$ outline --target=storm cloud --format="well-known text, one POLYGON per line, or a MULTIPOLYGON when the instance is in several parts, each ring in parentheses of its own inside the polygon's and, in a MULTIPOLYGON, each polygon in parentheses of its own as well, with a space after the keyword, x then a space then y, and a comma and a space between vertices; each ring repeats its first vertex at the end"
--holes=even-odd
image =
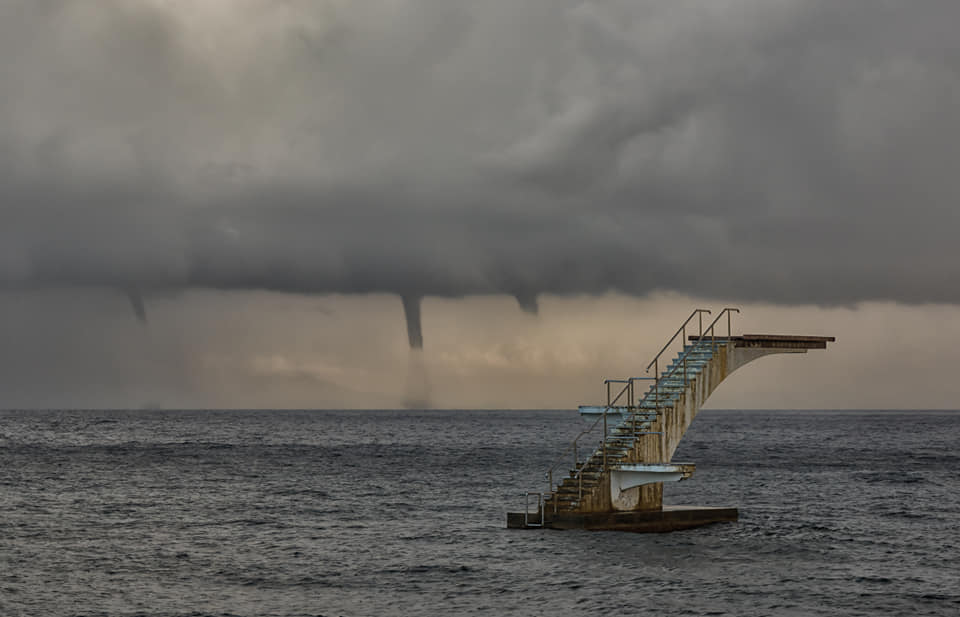
POLYGON ((310 294, 386 292, 409 298, 507 293, 534 312, 539 294, 647 294, 658 291, 779 303, 845 304, 869 300, 957 303, 960 133, 960 3, 943 0, 906 2, 786 0, 691 2, 532 0, 525 2, 408 1, 44 2, 10 0, 0 10, 0 289, 96 286, 120 290, 142 314, 141 295, 188 288, 257 289, 310 294))

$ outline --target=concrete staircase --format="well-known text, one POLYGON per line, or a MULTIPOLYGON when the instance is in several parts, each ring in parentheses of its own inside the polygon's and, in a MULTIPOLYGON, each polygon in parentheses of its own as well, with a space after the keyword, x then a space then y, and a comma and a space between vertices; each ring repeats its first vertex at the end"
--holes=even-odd
MULTIPOLYGON (((584 462, 568 472, 557 485, 553 493, 545 497, 545 507, 554 511, 578 511, 582 501, 597 501, 595 492, 609 489, 603 481, 604 469, 613 469, 632 464, 661 464, 665 461, 663 439, 659 420, 682 398, 690 397, 695 389, 698 376, 709 370, 715 351, 725 351, 728 339, 720 337, 713 339, 704 339, 693 344, 685 345, 644 394, 638 399, 623 407, 581 407, 584 416, 600 416, 606 411, 608 421, 614 424, 607 432, 607 437, 584 462)), ((629 380, 618 380, 609 383, 627 382, 625 394, 629 396, 633 385, 629 380)), ((602 416, 594 420, 598 423, 603 421, 602 416)))

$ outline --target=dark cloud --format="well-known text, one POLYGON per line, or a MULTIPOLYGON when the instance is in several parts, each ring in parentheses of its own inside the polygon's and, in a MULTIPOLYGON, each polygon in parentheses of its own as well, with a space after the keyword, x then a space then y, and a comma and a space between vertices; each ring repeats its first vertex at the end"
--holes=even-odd
MULTIPOLYGON (((543 0, 481 3, 437 0, 376 5, 353 2, 12 2, 0 7, 0 287, 19 288, 93 285, 147 293, 176 288, 263 289, 301 293, 394 293, 407 298, 505 292, 535 312, 537 294, 624 292, 639 295, 658 290, 786 303, 847 303, 873 299, 960 302, 956 241, 960 192, 960 48, 953 27, 960 18, 960 4, 934 0, 906 3, 740 0, 728 3, 543 0)), ((141 316, 140 295, 127 293, 141 316)))

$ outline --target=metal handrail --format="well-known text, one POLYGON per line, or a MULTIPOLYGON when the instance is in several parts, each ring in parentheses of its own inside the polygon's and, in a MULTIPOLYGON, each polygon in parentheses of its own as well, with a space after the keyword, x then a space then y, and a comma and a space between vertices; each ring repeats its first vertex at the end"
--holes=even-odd
MULTIPOLYGON (((701 315, 704 313, 711 314, 711 311, 706 309, 695 309, 676 332, 668 341, 660 351, 648 365, 645 371, 649 371, 650 367, 654 365, 660 357, 674 341, 679 334, 684 333, 684 339, 685 337, 685 330, 688 323, 696 316, 701 315)), ((701 316, 699 325, 700 335, 703 336, 702 318, 701 316)))
MULTIPOLYGON (((686 331, 686 327, 694 317, 699 317, 699 331, 701 338, 703 335, 702 313, 712 314, 710 310, 697 308, 693 311, 664 346, 647 366, 645 370, 648 374, 651 367, 654 367, 654 390, 659 408, 659 373, 659 359, 673 343, 676 339, 678 335, 681 335, 681 350, 685 347, 686 331)), ((684 374, 686 377, 686 363, 684 354, 684 374)))
MULTIPOLYGON (((683 366, 684 385, 687 381, 687 357, 695 351, 702 348, 706 340, 701 323, 701 331, 696 344, 687 349, 685 340, 682 346, 683 352, 672 369, 661 378, 658 365, 657 372, 654 378, 654 389, 655 409, 659 412, 661 405, 661 400, 659 386, 661 380, 668 380, 683 366)), ((715 326, 726 313, 728 320, 728 340, 731 335, 731 324, 730 317, 732 312, 740 313, 739 308, 724 308, 705 331, 711 333, 710 344, 715 352, 716 346, 715 326)), ((661 431, 661 455, 664 455, 663 433, 661 431)), ((654 358, 654 363, 657 363, 658 358, 654 358)))
POLYGON ((550 495, 551 493, 526 492, 526 494, 524 513, 524 527, 543 527, 545 523, 545 507, 546 495, 550 495), (534 523, 530 522, 529 504, 531 495, 536 496, 537 498, 537 510, 540 518, 539 523, 534 523))
MULTIPOLYGON (((612 401, 609 397, 609 382, 607 383, 608 387, 608 398, 607 405, 602 416, 604 426, 603 433, 603 437, 601 441, 602 457, 602 468, 605 473, 608 467, 607 462, 607 439, 608 435, 607 418, 607 412, 620 398, 625 393, 632 390, 633 380, 629 379, 621 390, 612 401)), ((577 467, 576 460, 573 479, 576 479, 578 483, 578 499, 582 499, 582 473, 589 459, 581 466, 577 467)), ((622 384, 624 380, 617 380, 622 384)))
POLYGON ((728 320, 728 339, 731 335, 731 328, 730 313, 735 312, 740 313, 739 308, 724 308, 707 328, 706 332, 710 333, 710 339, 706 339, 702 331, 695 345, 691 345, 690 349, 686 349, 677 362, 673 369, 668 373, 662 377, 656 377, 655 391, 658 405, 659 403, 659 393, 658 391, 659 381, 669 379, 682 365, 684 369, 684 380, 686 381, 686 357, 696 350, 701 348, 705 341, 709 340, 712 347, 716 346, 715 326, 726 313, 728 320))
MULTIPOLYGON (((548 479, 551 490, 553 486, 552 475, 553 470, 567 460, 567 456, 572 450, 574 454, 574 467, 576 468, 578 461, 577 448, 577 444, 581 437, 593 431, 595 427, 599 424, 602 418, 597 418, 597 420, 586 429, 579 434, 574 439, 569 447, 563 451, 556 461, 545 473, 548 479)), ((606 415, 606 408, 603 415, 606 415)))
POLYGON ((575 472, 574 479, 579 479, 583 466, 579 467, 578 444, 583 436, 593 432, 597 425, 603 420, 604 426, 603 445, 604 469, 606 469, 606 449, 607 427, 606 423, 608 411, 613 407, 626 392, 633 393, 633 381, 640 378, 631 378, 627 380, 604 380, 608 390, 608 399, 602 415, 587 428, 576 436, 569 447, 563 451, 554 464, 545 472, 551 491, 553 487, 553 471, 560 465, 564 463, 568 454, 572 451, 574 455, 574 468, 575 472), (611 401, 609 387, 610 383, 621 383, 625 384, 618 394, 611 401))
POLYGON ((710 339, 702 338, 694 345, 684 352, 678 360, 677 365, 675 366, 665 375, 656 379, 657 383, 655 386, 656 395, 655 396, 658 407, 660 401, 658 387, 661 380, 669 380, 682 365, 684 370, 684 380, 686 383, 686 357, 702 347, 704 341, 708 341, 710 339))
MULTIPOLYGON (((720 319, 726 314, 727 318, 728 332, 728 338, 732 335, 731 320, 731 313, 734 312, 740 313, 739 308, 728 307, 723 309, 708 327, 707 330, 710 334, 712 343, 715 347, 715 341, 716 337, 714 328, 720 319)), ((705 335, 701 332, 700 336, 701 338, 705 335)))

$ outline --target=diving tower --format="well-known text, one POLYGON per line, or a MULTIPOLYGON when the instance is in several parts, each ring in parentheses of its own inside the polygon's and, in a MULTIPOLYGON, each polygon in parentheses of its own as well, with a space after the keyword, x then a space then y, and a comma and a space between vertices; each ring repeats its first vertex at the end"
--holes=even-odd
POLYGON ((654 376, 606 380, 606 405, 580 407, 581 415, 589 424, 545 473, 549 488, 544 492, 527 492, 524 511, 507 514, 507 528, 532 528, 618 530, 645 532, 663 532, 689 528, 711 523, 736 521, 739 513, 735 507, 663 506, 663 483, 688 479, 696 469, 693 463, 672 461, 673 454, 700 409, 723 380, 749 362, 770 354, 795 354, 825 348, 835 337, 758 334, 732 335, 732 314, 741 312, 735 308, 725 308, 704 328, 703 321, 709 310, 696 308, 645 369, 654 376), (661 366, 674 348, 678 350, 671 363, 661 366), (592 451, 584 445, 600 442, 592 451), (589 455, 581 461, 580 454, 585 450, 589 455))

